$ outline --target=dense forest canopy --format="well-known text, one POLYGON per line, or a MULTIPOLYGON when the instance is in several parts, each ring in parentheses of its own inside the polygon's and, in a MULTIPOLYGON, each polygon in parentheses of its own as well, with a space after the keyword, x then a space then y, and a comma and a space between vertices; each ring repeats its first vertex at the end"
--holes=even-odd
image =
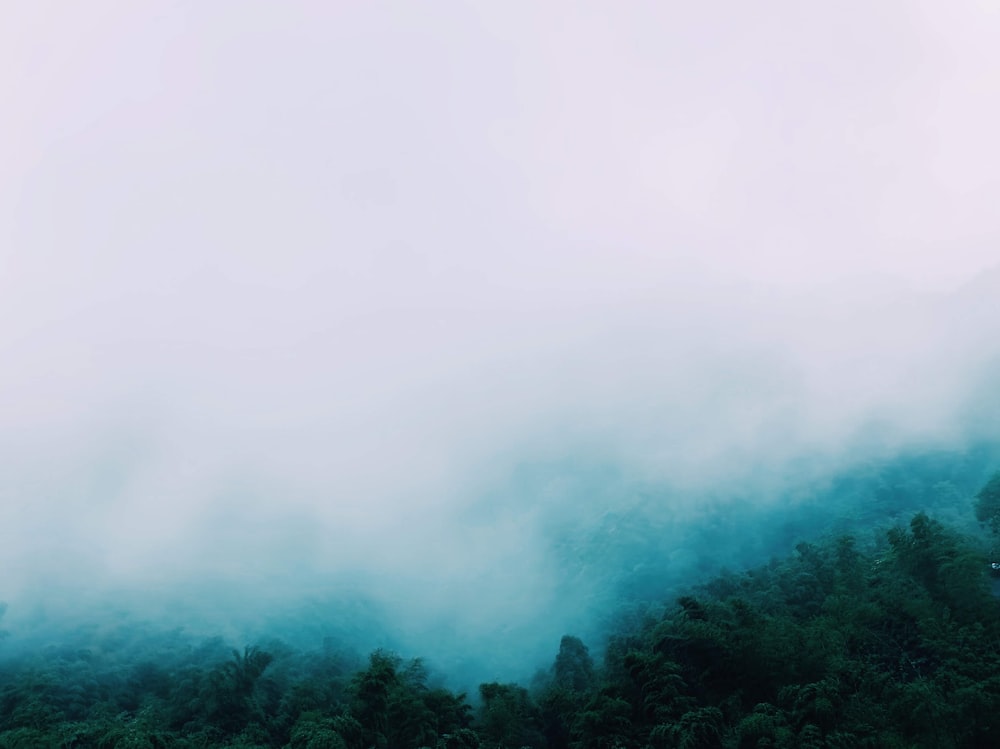
MULTIPOLYGON (((999 471, 974 488, 958 489, 983 472, 985 452, 976 459, 912 458, 834 481, 838 488, 881 498, 879 509, 899 522, 847 532, 818 533, 782 544, 766 534, 776 515, 761 512, 763 540, 780 552, 765 561, 677 581, 651 557, 641 584, 614 577, 615 593, 603 597, 605 631, 590 644, 576 634, 564 634, 547 665, 524 664, 524 682, 484 681, 464 692, 423 658, 379 649, 364 655, 343 639, 328 637, 310 647, 293 646, 276 634, 238 647, 220 637, 203 638, 123 617, 63 626, 59 639, 45 642, 5 632, 0 675, 0 747, 283 747, 303 749, 534 747, 541 749, 712 747, 973 747, 1000 745, 1000 602, 994 590, 999 471), (655 591, 658 569, 664 585, 655 591)), ((637 528, 621 547, 591 550, 614 568, 616 554, 638 554, 655 549, 637 528)), ((867 525, 871 508, 842 502, 840 509, 867 525)), ((594 631, 593 622, 580 622, 581 630, 594 631)), ((703 539, 717 540, 708 526, 703 539)))

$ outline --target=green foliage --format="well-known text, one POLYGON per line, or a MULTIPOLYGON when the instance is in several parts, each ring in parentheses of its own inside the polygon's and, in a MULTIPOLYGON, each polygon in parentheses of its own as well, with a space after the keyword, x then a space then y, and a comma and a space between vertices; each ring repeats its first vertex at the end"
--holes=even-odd
POLYGON ((655 723, 670 723, 695 706, 688 686, 681 674, 681 666, 667 657, 665 653, 674 643, 665 638, 658 645, 655 652, 645 652, 641 650, 629 651, 624 660, 633 689, 627 690, 634 705, 642 717, 655 723))
POLYGON ((575 692, 585 692, 593 687, 594 677, 593 661, 589 654, 589 650, 579 638, 565 634, 560 643, 560 648, 553 667, 555 686, 575 692))
POLYGON ((628 701, 608 691, 596 694, 576 717, 572 729, 573 740, 571 746, 575 749, 610 749, 614 747, 625 747, 634 745, 633 735, 634 731, 632 720, 632 706, 628 701))
POLYGON ((721 710, 715 707, 701 707, 683 714, 678 723, 672 726, 675 744, 680 749, 710 749, 721 746, 724 732, 724 718, 721 710))
POLYGON ((574 735, 583 746, 647 744, 657 749, 684 746, 789 747, 861 746, 876 747, 968 747, 999 745, 994 720, 982 718, 1000 712, 1000 697, 982 687, 1000 671, 1000 605, 990 593, 981 546, 921 512, 904 528, 894 528, 885 534, 885 544, 865 554, 851 537, 797 546, 795 554, 738 576, 729 574, 677 598, 677 607, 630 635, 627 651, 613 640, 603 672, 605 706, 595 700, 579 712, 574 735), (611 696, 630 705, 630 718, 623 704, 606 702, 611 696))
POLYGON ((480 749, 481 743, 478 734, 474 731, 468 728, 464 728, 456 730, 452 733, 444 734, 438 739, 437 749, 480 749))
POLYGON ((255 646, 246 646, 242 655, 236 650, 232 650, 232 659, 216 667, 211 673, 204 697, 209 713, 209 719, 212 724, 219 727, 225 735, 234 735, 245 729, 251 721, 266 722, 266 711, 258 690, 258 684, 264 672, 273 661, 273 656, 255 646))
POLYGON ((751 712, 741 719, 737 728, 740 749, 755 747, 774 747, 778 749, 791 748, 796 746, 794 739, 795 735, 789 725, 785 714, 775 706, 767 703, 762 703, 754 706, 751 712))
POLYGON ((977 519, 981 522, 988 524, 994 533, 1000 533, 1000 472, 996 472, 976 496, 974 508, 977 519))
POLYGON ((468 727, 471 721, 470 710, 464 699, 464 694, 455 695, 441 688, 432 689, 427 686, 427 670, 420 658, 404 663, 398 656, 379 650, 371 654, 368 668, 355 676, 351 685, 353 696, 351 719, 355 721, 357 728, 341 732, 347 740, 349 749, 372 746, 408 749, 436 745, 443 735, 456 733, 468 727))
POLYGON ((911 520, 909 533, 899 528, 889 530, 888 538, 895 555, 895 560, 901 571, 909 575, 933 600, 946 604, 952 613, 962 617, 976 616, 990 601, 987 579, 987 559, 980 550, 923 513, 919 513, 911 520))
MULTIPOLYGON (((277 641, 232 651, 218 638, 197 644, 177 633, 81 630, 56 646, 8 653, 0 668, 0 748, 231 749, 521 749, 671 749, 785 747, 832 749, 848 747, 942 749, 1000 745, 1000 603, 992 593, 984 539, 969 536, 943 522, 940 515, 920 512, 869 542, 846 535, 788 545, 790 554, 742 572, 726 572, 701 585, 663 587, 664 603, 629 602, 596 660, 580 637, 564 635, 550 667, 527 688, 515 683, 481 683, 475 713, 464 695, 440 686, 424 662, 376 649, 366 660, 337 654, 332 647, 301 653, 277 641)), ((902 475, 879 485, 876 498, 885 506, 900 507, 908 492, 931 498, 965 496, 954 481, 937 478, 931 490, 902 475)), ((976 517, 1000 529, 1000 477, 997 473, 977 496, 976 517)))
POLYGON ((388 730, 390 693, 399 682, 398 668, 401 660, 396 656, 378 650, 371 654, 368 669, 357 674, 352 682, 352 690, 354 694, 354 713, 365 730, 365 740, 368 745, 381 747, 387 744, 386 735, 388 730))
POLYGON ((481 684, 479 688, 481 703, 478 718, 478 732, 487 745, 514 749, 527 746, 540 747, 545 745, 542 729, 541 713, 529 695, 528 690, 515 684, 502 684, 494 682, 481 684))
POLYGON ((347 745, 343 737, 337 730, 337 726, 333 719, 325 717, 317 713, 305 713, 299 719, 292 731, 289 749, 347 749, 347 745))

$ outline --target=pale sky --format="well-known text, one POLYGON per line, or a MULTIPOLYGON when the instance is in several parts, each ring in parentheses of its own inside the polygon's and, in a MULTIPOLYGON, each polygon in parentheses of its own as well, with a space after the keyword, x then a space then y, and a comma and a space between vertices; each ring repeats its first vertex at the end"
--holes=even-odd
POLYGON ((521 463, 596 452, 650 480, 705 481, 763 459, 781 461, 799 451, 837 452, 872 421, 890 423, 895 440, 953 438, 995 352, 998 313, 986 302, 964 307, 962 287, 1000 264, 1000 6, 986 2, 220 2, 31 2, 9 2, 0 33, 0 419, 0 523, 9 592, 54 572, 43 562, 61 553, 98 579, 166 577, 280 564, 287 553, 316 570, 363 563, 390 574, 421 574, 423 557, 469 579, 500 564, 544 564, 533 515, 500 514, 490 526, 461 526, 459 510, 521 463))

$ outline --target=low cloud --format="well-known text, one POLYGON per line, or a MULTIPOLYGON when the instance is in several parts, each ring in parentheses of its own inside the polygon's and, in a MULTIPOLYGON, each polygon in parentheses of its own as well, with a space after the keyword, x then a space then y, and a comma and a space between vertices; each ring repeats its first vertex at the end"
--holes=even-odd
MULTIPOLYGON (((570 16, 524 6, 440 10, 316 9, 303 3, 243 13, 238 27, 219 9, 179 3, 160 19, 134 8, 75 29, 34 4, 0 38, 20 63, 0 73, 14 116, 4 123, 3 248, 0 252, 0 423, 2 560, 10 612, 127 592, 150 610, 216 600, 205 590, 245 590, 259 609, 364 592, 417 642, 475 641, 480 636, 542 649, 590 603, 552 548, 566 524, 593 529, 644 492, 664 497, 663 515, 688 523, 726 493, 773 495, 868 458, 995 438, 999 282, 994 149, 988 147, 1000 112, 982 92, 1000 59, 983 35, 997 19, 961 2, 948 12, 908 5, 882 17, 861 6, 809 11, 781 3, 766 11, 581 7, 570 16)), ((215 606, 217 624, 234 610, 215 606)))

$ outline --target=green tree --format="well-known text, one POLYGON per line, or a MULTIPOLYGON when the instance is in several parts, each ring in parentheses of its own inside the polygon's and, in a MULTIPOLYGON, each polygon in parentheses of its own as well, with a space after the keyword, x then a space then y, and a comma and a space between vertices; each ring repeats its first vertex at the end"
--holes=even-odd
POLYGON ((633 709, 628 701, 608 693, 600 693, 594 697, 578 715, 573 727, 571 746, 575 749, 611 749, 635 746, 635 728, 632 722, 633 709))
POLYGON ((594 676, 593 661, 586 646, 578 637, 566 635, 561 638, 559 651, 553 667, 555 685, 576 692, 585 692, 593 686, 594 676))
POLYGON ((368 669, 357 674, 352 683, 355 700, 355 714, 365 730, 367 745, 378 747, 387 746, 388 738, 390 693, 399 682, 398 669, 402 659, 379 649, 370 654, 368 669))
POLYGON ((273 656, 256 646, 246 646, 242 655, 236 650, 232 650, 232 659, 215 668, 210 675, 206 699, 209 721, 228 735, 233 735, 246 728, 251 721, 265 722, 264 712, 256 697, 255 691, 261 677, 273 660, 273 656))
POLYGON ((337 730, 337 726, 333 719, 325 718, 320 713, 307 712, 302 714, 292 731, 289 749, 348 749, 344 739, 337 730))
POLYGON ((488 746, 515 749, 526 746, 539 747, 544 746, 545 741, 541 729, 541 715, 526 689, 516 684, 502 684, 494 682, 481 684, 479 690, 482 703, 479 712, 479 732, 488 746))
POLYGON ((976 496, 975 507, 975 515, 980 522, 988 524, 994 533, 1000 533, 1000 472, 998 470, 976 496))

